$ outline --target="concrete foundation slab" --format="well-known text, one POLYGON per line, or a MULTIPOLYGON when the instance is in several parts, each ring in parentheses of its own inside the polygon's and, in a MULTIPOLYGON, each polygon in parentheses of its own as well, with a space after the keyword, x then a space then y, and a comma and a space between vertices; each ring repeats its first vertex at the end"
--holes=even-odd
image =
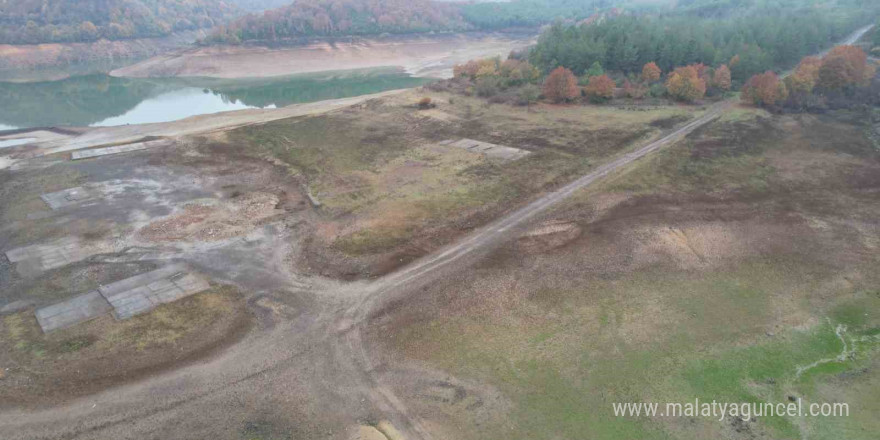
POLYGON ((26 309, 34 305, 34 302, 30 300, 17 300, 0 307, 0 315, 12 314, 26 309))
POLYGON ((159 305, 173 302, 208 289, 210 285, 204 278, 188 271, 186 265, 174 264, 160 269, 103 286, 96 290, 44 308, 38 309, 35 313, 38 322, 44 333, 69 327, 95 318, 111 312, 115 319, 122 320, 147 312, 159 305))
POLYGON ((113 307, 113 315, 118 320, 123 320, 149 311, 161 304, 170 303, 208 289, 210 284, 201 277, 189 272, 184 265, 171 265, 166 267, 117 282, 99 288, 100 292, 113 307))
POLYGON ((453 140, 440 141, 440 145, 455 147, 482 154, 490 158, 500 160, 504 162, 515 161, 532 153, 528 151, 506 146, 468 139, 462 139, 457 141, 453 140))
POLYGON ((39 309, 35 313, 38 322, 44 333, 69 327, 98 317, 107 313, 112 310, 110 303, 97 291, 92 291, 63 302, 39 309))
POLYGON ((99 157, 113 154, 117 154, 143 150, 160 146, 169 145, 171 141, 163 140, 148 141, 117 146, 84 150, 76 151, 71 154, 72 160, 76 160, 99 157))
POLYGON ((84 260, 94 254, 89 249, 83 246, 76 237, 67 237, 49 243, 18 248, 6 251, 6 255, 10 262, 16 263, 18 272, 24 276, 29 276, 84 260))
POLYGON ((41 199, 52 209, 54 210, 87 202, 98 198, 98 195, 93 192, 95 191, 82 187, 76 187, 60 191, 41 195, 41 199))

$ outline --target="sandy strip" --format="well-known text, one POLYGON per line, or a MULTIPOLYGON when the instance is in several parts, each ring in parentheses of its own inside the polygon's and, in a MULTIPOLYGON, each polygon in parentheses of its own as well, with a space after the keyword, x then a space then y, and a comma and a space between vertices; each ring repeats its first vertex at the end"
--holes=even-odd
POLYGON ((392 37, 385 39, 359 39, 336 43, 318 42, 306 45, 273 49, 254 46, 218 46, 190 49, 155 57, 133 65, 112 71, 110 75, 124 77, 190 77, 239 78, 267 77, 331 71, 366 69, 381 67, 400 67, 414 76, 443 78, 451 76, 452 66, 475 58, 493 56, 506 56, 511 50, 525 47, 536 41, 536 35, 482 34, 450 34, 444 35, 409 37, 392 37))
POLYGON ((196 116, 172 122, 93 128, 74 138, 54 140, 36 144, 41 148, 30 157, 37 157, 52 154, 73 151, 103 145, 136 142, 148 136, 173 137, 210 132, 293 117, 323 113, 357 104, 375 98, 406 92, 408 88, 361 96, 292 105, 278 109, 251 109, 196 116))
POLYGON ((3 156, 1 157, 0 158, 0 170, 8 168, 13 165, 16 161, 7 156, 3 156))

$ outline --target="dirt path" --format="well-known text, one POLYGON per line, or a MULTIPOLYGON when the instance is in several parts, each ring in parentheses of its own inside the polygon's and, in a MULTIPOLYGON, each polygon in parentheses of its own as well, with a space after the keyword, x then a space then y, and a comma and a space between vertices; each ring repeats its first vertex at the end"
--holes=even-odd
MULTIPOLYGON (((372 386, 371 398, 381 407, 393 409, 399 427, 408 439, 431 439, 430 434, 419 421, 408 416, 408 409, 387 387, 383 386, 373 372, 374 364, 370 350, 364 343, 362 334, 369 321, 370 314, 380 309, 384 305, 426 284, 469 257, 484 255, 502 243, 513 229, 568 198, 576 192, 590 185, 615 171, 676 141, 720 116, 723 112, 733 105, 733 101, 729 100, 716 104, 700 117, 631 153, 605 164, 588 174, 540 198, 504 217, 481 228, 454 244, 414 263, 402 270, 376 281, 371 287, 371 292, 367 294, 353 307, 348 310, 340 322, 343 326, 352 325, 342 345, 347 345, 358 359, 363 374, 372 386)), ((840 43, 846 45, 853 44, 874 27, 870 25, 857 30, 840 43)))
POLYGON ((328 112, 337 109, 352 106, 368 100, 405 92, 407 88, 366 95, 300 104, 296 104, 278 109, 251 109, 196 116, 176 121, 158 123, 92 128, 79 136, 48 141, 36 145, 41 148, 35 156, 39 156, 72 151, 108 144, 115 144, 135 142, 149 136, 166 137, 174 137, 198 134, 221 130, 228 130, 238 127, 294 117, 328 112))
MULTIPOLYGON (((409 439, 430 438, 430 434, 392 391, 377 379, 369 348, 361 338, 371 313, 390 301, 433 279, 471 262, 505 240, 513 229, 587 186, 620 168, 669 144, 718 116, 728 104, 722 103, 711 108, 706 114, 659 139, 598 168, 591 173, 474 232, 461 241, 417 262, 403 270, 371 283, 352 283, 314 282, 307 293, 320 298, 318 305, 290 320, 279 322, 270 330, 256 333, 212 359, 91 396, 58 407, 0 413, 0 439, 64 438, 143 438, 159 432, 172 420, 178 423, 195 418, 202 420, 222 414, 242 411, 236 402, 258 396, 262 399, 290 399, 290 395, 326 400, 324 412, 360 415, 353 419, 377 417, 390 420, 409 439), (297 384, 294 391, 278 384, 297 384), (316 372, 314 365, 324 366, 316 372)), ((272 289, 302 290, 302 279, 286 272, 277 248, 285 239, 265 242, 259 249, 225 248, 202 254, 178 255, 218 279, 246 286, 270 285, 272 289), (237 267, 237 276, 227 280, 222 268, 237 267)), ((164 438, 177 438, 182 432, 171 429, 164 438)))
POLYGON ((504 217, 477 230, 458 242, 414 263, 403 270, 378 280, 371 285, 369 290, 356 304, 349 308, 340 320, 340 325, 346 331, 340 344, 349 348, 357 360, 364 377, 372 387, 371 397, 379 408, 389 408, 395 422, 408 439, 431 439, 430 433, 416 420, 409 418, 406 406, 370 372, 375 370, 370 348, 364 344, 362 334, 369 322, 370 314, 380 309, 386 304, 426 284, 445 273, 453 272, 456 267, 465 265, 494 249, 508 239, 511 232, 532 218, 565 200, 581 189, 585 188, 619 169, 676 141, 720 116, 732 103, 722 102, 712 107, 702 116, 667 134, 661 138, 602 166, 588 174, 540 198, 504 217))
MULTIPOLYGON (((347 423, 379 417, 391 420, 407 439, 431 439, 431 434, 379 377, 372 353, 362 336, 372 314, 421 285, 473 262, 512 236, 516 228, 579 191, 614 172, 674 142, 718 117, 733 103, 727 101, 712 106, 704 115, 632 152, 599 167, 588 174, 471 233, 462 240, 372 283, 316 283, 308 293, 316 298, 316 305, 292 319, 280 320, 271 328, 254 334, 214 358, 52 408, 3 412, 0 416, 0 439, 80 438, 120 439, 205 437, 199 433, 235 435, 236 416, 263 402, 270 402, 275 410, 287 413, 327 414, 326 423, 347 423)), ((270 279, 272 288, 286 287, 292 291, 303 290, 301 281, 283 270, 276 248, 278 242, 268 241, 259 248, 221 249, 187 258, 210 273, 212 267, 239 267, 237 274, 211 273, 220 279, 233 276, 232 283, 266 285, 270 279)), ((852 38, 857 39, 871 27, 862 29, 852 38)), ((338 432, 328 437, 345 438, 338 432)))

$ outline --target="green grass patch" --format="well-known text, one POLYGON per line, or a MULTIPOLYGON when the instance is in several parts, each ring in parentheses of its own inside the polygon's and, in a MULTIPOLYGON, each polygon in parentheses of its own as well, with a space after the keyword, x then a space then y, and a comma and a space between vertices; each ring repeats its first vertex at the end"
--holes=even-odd
POLYGON ((339 251, 352 256, 370 255, 383 253, 391 250, 409 241, 412 236, 412 230, 407 230, 383 229, 379 230, 375 229, 366 229, 341 237, 334 241, 332 246, 339 251))
POLYGON ((695 133, 676 145, 657 154, 610 182, 606 188, 611 191, 627 191, 641 193, 693 192, 706 193, 725 191, 752 193, 766 193, 771 187, 776 171, 762 152, 774 145, 778 134, 765 125, 746 123, 716 123, 695 133), (738 131, 741 135, 731 135, 738 131))
MULTIPOLYGON (((776 298, 815 288, 834 273, 799 262, 756 260, 725 271, 693 273, 652 270, 618 279, 583 281, 583 289, 538 288, 528 303, 487 316, 483 311, 411 324, 394 338, 400 348, 455 375, 483 380, 497 387, 514 402, 514 411, 505 418, 515 421, 515 428, 499 429, 496 439, 620 438, 663 439, 669 438, 702 439, 711 431, 719 439, 728 427, 714 420, 683 421, 614 417, 612 402, 692 402, 694 398, 735 402, 786 402, 790 394, 818 401, 824 388, 839 375, 878 359, 878 339, 870 339, 870 328, 849 331, 845 336, 857 346, 853 360, 823 363, 798 376, 798 368, 840 354, 844 346, 834 331, 838 323, 862 322, 850 315, 865 302, 843 307, 807 330, 790 329, 769 338, 764 332, 778 319, 774 307, 776 298), (552 320, 538 319, 550 311, 554 311, 552 320)), ((801 438, 803 422, 782 417, 760 419, 757 426, 775 438, 801 438)), ((865 399, 872 391, 852 389, 853 394, 865 399)), ((864 420, 852 420, 846 429, 863 426, 864 420)), ((461 295, 479 295, 464 289, 461 295)))

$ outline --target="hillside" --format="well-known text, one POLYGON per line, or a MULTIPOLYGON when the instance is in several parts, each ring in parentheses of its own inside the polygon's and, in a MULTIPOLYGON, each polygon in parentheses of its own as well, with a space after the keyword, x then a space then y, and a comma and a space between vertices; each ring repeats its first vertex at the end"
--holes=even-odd
POLYGON ((207 41, 211 42, 234 43, 249 40, 264 40, 273 41, 279 39, 313 36, 352 35, 365 35, 387 33, 405 33, 439 31, 456 31, 472 29, 471 25, 464 20, 457 5, 425 0, 300 0, 294 4, 265 12, 261 15, 251 14, 214 31, 207 41))
POLYGON ((238 8, 229 2, 221 0, 0 0, 0 44, 27 44, 95 41, 99 39, 118 40, 165 36, 175 32, 209 28, 225 22, 234 17, 238 8))
POLYGON ((259 12, 271 9, 282 7, 292 3, 294 0, 229 0, 230 3, 247 12, 259 12))

